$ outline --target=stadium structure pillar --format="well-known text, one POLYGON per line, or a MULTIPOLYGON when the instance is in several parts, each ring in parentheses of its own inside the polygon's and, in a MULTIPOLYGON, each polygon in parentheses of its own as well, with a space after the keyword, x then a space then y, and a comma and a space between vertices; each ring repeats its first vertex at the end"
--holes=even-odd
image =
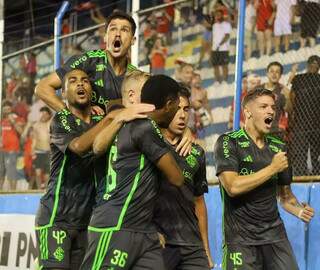
POLYGON ((60 67, 61 61, 60 62, 61 56, 61 42, 59 38, 61 35, 62 25, 62 21, 63 17, 69 6, 69 2, 68 1, 64 1, 61 6, 54 20, 54 68, 56 69, 60 67))
POLYGON ((133 46, 132 45, 131 56, 131 61, 133 65, 138 67, 139 61, 138 62, 139 48, 139 35, 140 29, 139 16, 138 12, 140 8, 140 0, 132 0, 132 16, 137 26, 135 36, 136 36, 136 40, 133 46))
POLYGON ((245 20, 246 0, 239 0, 239 5, 238 28, 237 34, 236 55, 236 62, 235 79, 235 83, 234 114, 233 129, 235 130, 239 129, 240 125, 241 103, 242 85, 243 63, 244 50, 245 20))

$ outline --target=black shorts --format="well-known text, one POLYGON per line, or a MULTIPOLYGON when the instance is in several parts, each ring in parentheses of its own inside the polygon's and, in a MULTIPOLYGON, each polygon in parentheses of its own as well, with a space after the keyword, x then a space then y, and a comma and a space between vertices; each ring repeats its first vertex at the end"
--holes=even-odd
POLYGON ((252 246, 247 246, 239 244, 235 244, 225 245, 223 249, 223 269, 230 270, 278 270, 299 270, 295 257, 290 244, 288 240, 284 240, 276 243, 262 245, 252 246))
POLYGON ((93 231, 88 231, 88 239, 89 245, 83 263, 79 269, 84 270, 92 269, 99 270, 141 270, 145 269, 152 270, 165 270, 158 234, 156 233, 146 233, 127 231, 122 230, 118 231, 110 230, 106 229, 106 231, 99 232, 93 231))
POLYGON ((166 245, 166 248, 162 252, 166 268, 166 270, 173 270, 177 269, 182 270, 204 270, 209 269, 208 260, 207 256, 203 247, 199 246, 186 246, 166 245))
POLYGON ((36 153, 36 157, 34 161, 34 168, 37 169, 41 169, 45 174, 49 174, 50 170, 50 154, 49 152, 47 153, 36 153))
POLYGON ((84 257, 87 244, 87 230, 63 229, 55 225, 48 228, 44 227, 36 230, 37 247, 39 264, 43 270, 52 268, 78 270, 81 264, 84 257))
POLYGON ((212 66, 219 66, 228 65, 229 63, 229 52, 227 51, 212 51, 211 54, 211 62, 212 66))

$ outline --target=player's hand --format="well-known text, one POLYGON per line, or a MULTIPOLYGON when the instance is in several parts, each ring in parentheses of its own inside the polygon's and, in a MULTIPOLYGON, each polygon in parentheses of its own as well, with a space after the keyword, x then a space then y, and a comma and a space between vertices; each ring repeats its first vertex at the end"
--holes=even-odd
POLYGON ((192 134, 190 129, 188 128, 186 128, 183 134, 182 138, 180 142, 176 148, 176 152, 178 152, 180 156, 186 156, 189 154, 190 154, 192 147, 192 143, 196 142, 195 141, 195 139, 192 134))
POLYGON ((101 107, 97 106, 92 106, 91 109, 91 114, 96 115, 104 115, 105 113, 103 109, 101 107))
POLYGON ((274 156, 272 160, 271 165, 276 173, 277 173, 281 172, 287 168, 288 168, 288 159, 286 153, 287 152, 279 152, 274 156))
POLYGON ((314 214, 314 209, 307 204, 306 203, 302 203, 303 208, 301 209, 299 214, 298 217, 303 221, 307 223, 309 223, 312 218, 313 218, 314 214))
POLYGON ((133 120, 136 119, 146 118, 149 116, 145 113, 151 112, 155 110, 155 106, 151 104, 142 103, 140 104, 135 104, 130 107, 126 108, 119 113, 116 117, 117 117, 118 121, 124 122, 128 122, 133 120))
POLYGON ((166 243, 164 235, 158 232, 158 234, 160 245, 162 248, 165 248, 165 245, 166 243))

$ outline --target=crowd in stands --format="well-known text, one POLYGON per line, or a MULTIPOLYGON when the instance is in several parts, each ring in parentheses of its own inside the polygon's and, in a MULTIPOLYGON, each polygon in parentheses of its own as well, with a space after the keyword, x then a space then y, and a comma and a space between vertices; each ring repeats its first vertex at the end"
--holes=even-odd
MULTIPOLYGON (((142 62, 149 64, 151 73, 156 74, 166 73, 168 56, 176 53, 173 33, 197 24, 202 25, 201 42, 199 57, 193 62, 176 57, 174 78, 190 89, 192 110, 189 126, 204 148, 205 129, 216 120, 210 105, 207 89, 203 87, 202 77, 205 59, 209 60, 215 84, 226 83, 229 73, 231 32, 237 27, 237 1, 218 1, 192 1, 154 11, 143 18, 140 31, 142 36, 143 51, 139 53, 145 57, 142 62)), ((18 179, 27 179, 29 189, 45 189, 49 171, 49 127, 52 111, 33 95, 37 72, 37 63, 36 56, 33 52, 20 56, 19 67, 7 80, 2 101, 2 112, 0 146, 0 190, 4 189, 4 181, 6 177, 6 189, 16 190, 18 179)), ((316 55, 308 58, 306 71, 297 75, 297 65, 292 65, 290 75, 287 80, 280 83, 284 70, 283 63, 276 61, 269 63, 265 70, 266 81, 253 71, 244 74, 242 81, 242 97, 259 85, 273 91, 276 97, 277 116, 273 124, 273 132, 288 141, 295 175, 320 175, 320 145, 317 137, 320 131, 320 90, 320 77, 319 73, 320 57, 316 55)), ((289 51, 294 40, 299 42, 299 47, 316 46, 320 20, 320 1, 280 0, 248 0, 246 6, 245 29, 245 59, 289 51)), ((94 7, 91 11, 91 18, 96 24, 104 23, 104 18, 98 8, 94 7)), ((97 30, 96 42, 104 49, 103 37, 104 27, 97 30)), ((230 113, 228 128, 232 129, 234 108, 232 103, 230 113)), ((67 20, 63 31, 68 34, 67 20)), ((170 3, 172 0, 164 0, 164 3, 170 3)), ((241 126, 243 126, 243 116, 241 116, 241 126)))

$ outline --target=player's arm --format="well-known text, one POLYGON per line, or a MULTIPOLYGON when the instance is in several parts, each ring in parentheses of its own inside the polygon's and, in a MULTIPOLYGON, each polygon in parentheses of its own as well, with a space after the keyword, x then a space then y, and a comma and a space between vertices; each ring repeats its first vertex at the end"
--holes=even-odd
POLYGON ((226 135, 222 135, 218 140, 215 146, 215 151, 214 149, 216 164, 216 169, 219 180, 226 191, 230 197, 235 197, 249 192, 262 184, 270 179, 274 175, 284 170, 288 167, 288 161, 285 152, 281 152, 276 154, 273 158, 271 164, 260 170, 252 174, 243 176, 238 174, 239 168, 239 156, 234 141, 226 135))
POLYGON ((150 112, 154 110, 154 105, 146 104, 136 104, 129 108, 121 109, 110 112, 107 116, 108 116, 110 120, 107 124, 96 137, 93 143, 93 151, 96 155, 100 155, 106 152, 112 143, 117 133, 125 122, 133 121, 132 120, 140 118, 145 118, 148 116, 144 113, 150 112))
POLYGON ((177 186, 181 186, 182 185, 184 181, 184 177, 180 168, 173 157, 173 156, 168 152, 162 156, 156 163, 157 168, 163 173, 170 183, 177 186))
POLYGON ((35 92, 36 96, 40 98, 42 100, 50 107, 55 111, 59 111, 65 108, 65 105, 61 99, 56 94, 56 89, 59 89, 61 86, 61 80, 56 72, 52 72, 52 73, 40 80, 36 87, 35 88, 35 92))
POLYGON ((284 185, 282 186, 278 186, 278 195, 280 202, 281 206, 289 213, 297 217, 308 224, 314 215, 314 209, 307 204, 305 203, 299 203, 297 199, 293 193, 292 192, 290 185, 284 185))
POLYGON ((68 148, 70 151, 80 156, 82 156, 88 153, 92 148, 93 143, 98 134, 100 133, 110 120, 107 116, 100 121, 100 122, 78 137, 76 137, 69 143, 68 148))
POLYGON ((209 245, 208 234, 208 225, 207 210, 206 205, 203 194, 202 196, 195 197, 195 213, 198 219, 198 222, 201 236, 204 247, 205 250, 208 258, 209 267, 211 268, 215 267, 212 259, 209 245))
POLYGON ((248 175, 239 175, 238 172, 230 171, 224 171, 219 174, 219 179, 224 188, 230 197, 235 197, 247 193, 261 185, 270 179, 274 175, 282 171, 288 167, 288 163, 287 158, 285 152, 280 152, 274 156, 271 164, 260 170, 255 173, 248 175))

